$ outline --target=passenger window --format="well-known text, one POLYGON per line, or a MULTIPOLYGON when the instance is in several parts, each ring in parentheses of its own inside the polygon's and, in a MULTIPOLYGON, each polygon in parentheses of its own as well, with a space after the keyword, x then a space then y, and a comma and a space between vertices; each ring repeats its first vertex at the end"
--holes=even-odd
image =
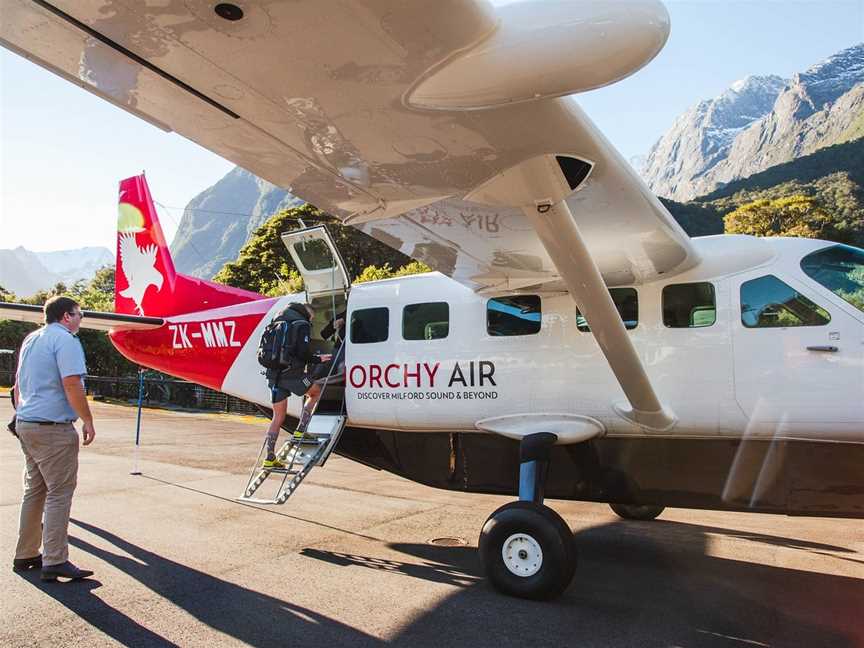
POLYGON ((403 340, 429 340, 447 338, 449 331, 449 305, 445 302, 435 302, 406 305, 403 310, 402 327, 403 340))
POLYGON ((527 295, 514 296, 489 299, 487 303, 487 333, 492 336, 515 336, 535 334, 539 332, 541 327, 541 301, 539 296, 527 295))
POLYGON ((713 325, 716 320, 715 290, 713 284, 706 282, 669 285, 663 288, 662 295, 662 309, 664 326, 672 328, 688 328, 705 327, 713 325))
POLYGON ((801 268, 809 277, 830 290, 835 294, 860 310, 864 312, 864 250, 846 245, 837 245, 811 253, 801 260, 801 268))
POLYGON ((312 240, 293 244, 293 247, 304 268, 309 271, 328 269, 337 266, 329 247, 325 241, 318 239, 312 240))
POLYGON ((389 316, 389 309, 384 307, 355 310, 351 317, 351 343, 360 344, 382 342, 388 340, 389 316))
MULTIPOLYGON (((638 295, 636 290, 632 288, 610 288, 609 292, 627 330, 631 330, 636 328, 638 324, 638 295)), ((576 322, 578 330, 582 332, 590 332, 590 328, 586 319, 577 308, 576 311, 576 322)))
POLYGON ((747 328, 758 328, 808 326, 819 326, 827 324, 831 320, 828 312, 773 275, 768 275, 742 283, 740 290, 742 323, 747 328))

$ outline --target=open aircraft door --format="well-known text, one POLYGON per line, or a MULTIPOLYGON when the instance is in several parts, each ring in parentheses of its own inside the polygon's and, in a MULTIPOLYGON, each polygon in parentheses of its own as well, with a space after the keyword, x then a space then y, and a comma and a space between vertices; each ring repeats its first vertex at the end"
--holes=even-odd
POLYGON ((319 225, 281 234, 281 238, 303 279, 309 302, 313 302, 316 298, 338 295, 345 295, 350 287, 350 283, 345 264, 325 226, 319 225))
MULTIPOLYGON (((325 328, 347 309, 347 295, 350 288, 350 281, 345 264, 325 226, 319 225, 281 234, 281 238, 304 281, 306 293, 306 301, 314 307, 316 314, 312 321, 312 339, 310 343, 313 351, 335 355, 334 362, 324 384, 324 395, 316 410, 315 420, 323 413, 342 414, 344 409, 344 392, 342 380, 338 377, 344 365, 346 350, 334 336, 323 340, 325 328), (337 377, 331 382, 333 376, 337 377)), ((344 424, 344 417, 339 424, 344 424)))
MULTIPOLYGON (((290 481, 283 480, 275 498, 262 503, 284 503, 314 465, 322 465, 337 445, 347 419, 344 396, 344 383, 340 375, 345 359, 343 343, 332 337, 329 341, 321 339, 322 330, 347 309, 347 294, 350 288, 350 281, 345 264, 325 226, 320 225, 280 234, 281 238, 304 281, 307 302, 314 307, 316 314, 312 321, 312 350, 334 355, 322 386, 324 391, 307 430, 319 440, 317 450, 308 453, 290 452, 284 457, 297 472, 290 481), (297 458, 303 456, 303 460, 297 463, 297 458)), ((242 499, 248 500, 261 484, 263 471, 256 477, 254 470, 242 499)))

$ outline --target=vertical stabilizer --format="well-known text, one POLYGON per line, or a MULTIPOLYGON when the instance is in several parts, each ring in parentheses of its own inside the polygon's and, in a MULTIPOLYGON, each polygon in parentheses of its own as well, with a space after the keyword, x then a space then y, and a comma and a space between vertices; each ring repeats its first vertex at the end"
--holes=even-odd
POLYGON ((168 245, 161 227, 144 174, 121 180, 119 195, 117 243, 117 266, 115 278, 115 311, 121 313, 156 316, 167 316, 215 308, 261 299, 261 295, 255 293, 176 273, 168 245))
POLYGON ((145 309, 150 314, 164 314, 165 301, 173 294, 176 283, 176 273, 164 235, 162 231, 144 175, 121 180, 119 194, 117 240, 117 269, 115 281, 115 312, 145 315, 145 309))

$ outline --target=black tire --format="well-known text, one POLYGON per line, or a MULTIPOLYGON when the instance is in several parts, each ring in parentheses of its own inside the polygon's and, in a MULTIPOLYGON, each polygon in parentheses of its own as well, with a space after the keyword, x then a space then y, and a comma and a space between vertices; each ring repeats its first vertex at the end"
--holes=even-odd
POLYGON ((666 508, 660 505, 638 505, 610 503, 612 510, 620 517, 624 519, 646 521, 652 520, 658 517, 666 508))
POLYGON ((530 502, 519 501, 510 503, 496 510, 486 521, 479 537, 479 551, 482 567, 487 577, 494 587, 506 595, 535 600, 546 600, 559 596, 572 581, 577 562, 577 556, 571 529, 558 514, 548 507, 530 502), (511 539, 509 546, 527 546, 532 552, 526 562, 511 560, 509 564, 515 569, 521 568, 514 563, 520 562, 527 574, 519 575, 508 566, 503 554, 504 545, 511 539), (531 556, 538 545, 542 555, 538 563, 531 561, 531 556))

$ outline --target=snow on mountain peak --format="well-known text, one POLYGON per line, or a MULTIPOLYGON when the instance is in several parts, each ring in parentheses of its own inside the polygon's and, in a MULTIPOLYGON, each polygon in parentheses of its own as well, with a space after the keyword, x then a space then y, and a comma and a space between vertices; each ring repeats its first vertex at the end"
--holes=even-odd
POLYGON ((736 94, 740 94, 756 92, 763 92, 776 93, 783 89, 788 82, 787 80, 775 75, 757 76, 759 75, 749 75, 741 79, 732 83, 728 90, 721 94, 719 98, 727 95, 730 91, 736 94))
POLYGON ((806 90, 816 105, 817 109, 825 103, 833 101, 856 85, 864 80, 864 42, 843 50, 795 75, 794 82, 806 90))
POLYGON ((864 82, 864 42, 841 51, 787 80, 775 75, 750 75, 736 81, 713 99, 700 101, 677 117, 671 128, 652 146, 640 171, 655 193, 678 200, 687 200, 710 191, 720 183, 749 175, 831 144, 848 129, 860 110, 856 98, 847 95, 864 82))

